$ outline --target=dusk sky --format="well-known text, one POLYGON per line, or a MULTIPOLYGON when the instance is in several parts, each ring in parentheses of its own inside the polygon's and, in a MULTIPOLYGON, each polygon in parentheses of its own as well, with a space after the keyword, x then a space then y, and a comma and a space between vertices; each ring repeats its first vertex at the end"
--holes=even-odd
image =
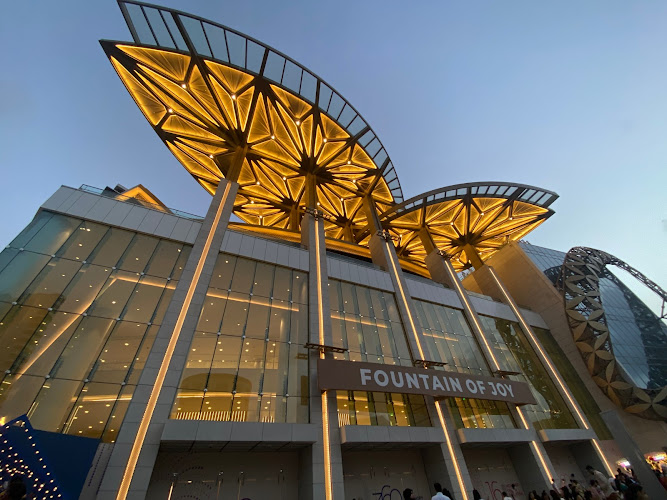
MULTIPOLYGON (((248 0, 241 2, 163 0, 161 4, 216 21, 255 37, 302 63, 329 83, 357 108, 381 139, 395 166, 406 198, 441 186, 472 181, 507 181, 533 185, 557 192, 561 197, 552 207, 557 213, 527 238, 531 243, 565 251, 574 246, 588 246, 611 252, 667 288, 667 266, 663 263, 667 241, 667 28, 667 1, 634 2, 610 0, 578 2, 493 1, 395 2, 281 2, 248 0)), ((0 245, 5 246, 31 220, 38 208, 60 185, 133 186, 142 182, 168 206, 203 215, 211 199, 161 143, 121 83, 99 44, 98 39, 132 40, 115 0, 5 2, 0 22, 0 165, 4 181, 0 198, 0 245)), ((646 290, 640 296, 658 311, 661 302, 646 290)))

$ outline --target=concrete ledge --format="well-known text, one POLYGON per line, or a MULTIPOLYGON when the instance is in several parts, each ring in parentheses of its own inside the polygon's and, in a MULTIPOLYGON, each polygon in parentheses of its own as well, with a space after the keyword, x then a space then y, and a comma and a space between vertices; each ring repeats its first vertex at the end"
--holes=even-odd
POLYGON ((470 429, 465 428, 457 430, 458 439, 462 446, 496 446, 518 444, 537 440, 537 436, 535 431, 531 429, 470 429))
POLYGON ((441 429, 432 427, 364 426, 349 425, 341 427, 340 431, 341 439, 341 445, 344 450, 385 450, 407 448, 429 447, 444 442, 444 435, 441 429))
POLYGON ((265 450, 297 449, 308 446, 318 441, 320 432, 319 426, 312 424, 269 423, 249 422, 221 422, 186 420, 174 420, 170 419, 165 424, 161 439, 161 447, 173 451, 238 451, 265 450))
POLYGON ((559 442, 563 444, 592 440, 597 437, 592 429, 548 429, 546 430, 540 430, 538 433, 542 442, 559 442))

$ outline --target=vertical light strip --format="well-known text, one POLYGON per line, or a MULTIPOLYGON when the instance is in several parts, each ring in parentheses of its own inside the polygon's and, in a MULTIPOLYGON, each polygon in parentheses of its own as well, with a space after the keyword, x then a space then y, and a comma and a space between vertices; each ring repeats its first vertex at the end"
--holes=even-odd
POLYGON ((593 444, 598 454, 602 460, 608 473, 610 477, 614 477, 614 472, 601 449, 597 440, 598 439, 590 439, 593 444))
POLYGON ((435 404, 441 426, 445 436, 448 449, 453 462, 455 471, 463 499, 463 500, 467 500, 469 499, 468 495, 461 473, 457 458, 454 451, 449 434, 442 411, 440 405, 440 401, 435 401, 435 404))
MULTIPOLYGON (((332 500, 333 495, 332 490, 330 443, 328 406, 327 391, 322 391, 322 414, 323 436, 323 452, 325 480, 325 494, 327 500, 332 500)), ((318 317, 319 337, 320 345, 324 345, 325 341, 324 330, 323 294, 322 290, 323 284, 321 269, 321 258, 319 221, 318 217, 313 216, 314 222, 316 265, 316 276, 318 296, 318 301, 317 305, 318 311, 318 317)), ((324 352, 320 352, 320 358, 325 358, 324 352)))
POLYGON ((420 342, 418 333, 408 304, 406 295, 403 289, 400 277, 398 274, 398 270, 393 258, 393 248, 389 248, 389 245, 394 245, 390 242, 385 240, 386 248, 393 271, 395 277, 397 282, 405 310, 406 310, 414 338, 418 348, 421 360, 425 360, 423 350, 420 342))
MULTIPOLYGON (((551 471, 547 465, 543 455, 537 443, 533 440, 531 443, 542 465, 544 471, 547 476, 547 479, 555 478, 556 476, 553 471, 551 471)), ((525 429, 529 429, 530 428, 519 406, 515 406, 516 410, 522 422, 525 429)))
POLYGON ((459 296, 463 302, 464 306, 468 312, 468 314, 475 324, 487 350, 497 371, 501 370, 499 364, 487 340, 483 330, 469 301, 467 295, 454 270, 450 262, 442 256, 443 261, 452 282, 456 288, 459 296))
POLYGON ((135 469, 160 392, 184 322, 210 248, 231 188, 231 182, 227 182, 202 251, 200 256, 178 317, 149 398, 146 409, 142 417, 137 434, 132 446, 130 454, 116 498, 118 500, 125 500, 127 496, 135 469))
POLYGON ((507 303, 510 307, 517 318, 520 322, 524 330, 530 337, 534 346, 536 347, 543 361, 548 367, 557 381, 570 404, 575 413, 586 430, 590 428, 586 420, 581 413, 573 398, 555 368, 546 354, 543 350, 540 343, 535 337, 530 327, 524 319, 513 300, 505 289, 491 266, 487 266, 491 274, 505 298, 507 303))

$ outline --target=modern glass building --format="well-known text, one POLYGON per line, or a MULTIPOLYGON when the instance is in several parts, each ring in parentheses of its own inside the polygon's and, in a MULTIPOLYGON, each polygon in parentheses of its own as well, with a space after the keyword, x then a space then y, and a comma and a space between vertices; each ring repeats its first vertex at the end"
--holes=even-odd
MULTIPOLYGON (((529 186, 497 182, 449 186, 404 200, 397 173, 382 143, 356 109, 323 80, 278 51, 229 28, 184 13, 140 3, 120 1, 133 42, 102 41, 102 47, 125 86, 165 145, 213 198, 208 213, 200 217, 169 208, 144 186, 98 189, 61 187, 42 205, 31 223, 0 254, 0 422, 8 433, 28 419, 33 429, 97 440, 97 447, 80 498, 300 498, 305 499, 392 498, 408 487, 427 498, 435 481, 444 484, 457 499, 468 500, 474 487, 493 499, 514 483, 518 498, 549 487, 553 478, 583 477, 587 464, 608 472, 639 443, 637 422, 649 422, 653 445, 666 437, 661 388, 665 387, 664 326, 599 262, 610 344, 617 346, 613 368, 595 316, 570 313, 575 291, 566 255, 516 242, 551 216, 556 193, 529 186), (600 369, 610 373, 607 385, 599 382, 600 369), (636 398, 650 400, 639 410, 636 398)), ((0 474, 33 471, 17 453, 3 455, 0 474)))

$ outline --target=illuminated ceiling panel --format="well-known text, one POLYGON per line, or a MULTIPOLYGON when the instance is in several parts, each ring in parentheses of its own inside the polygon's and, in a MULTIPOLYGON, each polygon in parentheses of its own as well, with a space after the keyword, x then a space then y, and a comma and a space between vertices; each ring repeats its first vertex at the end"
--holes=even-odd
POLYGON ((546 207, 556 199, 556 194, 527 186, 513 185, 501 183, 476 183, 446 187, 420 195, 394 207, 381 216, 382 225, 394 236, 399 258, 423 267, 427 252, 423 239, 430 239, 435 247, 450 256, 457 271, 471 267, 475 259, 465 252, 475 252, 483 262, 509 241, 521 239, 554 213, 546 207), (540 195, 538 203, 523 201, 531 191, 536 193, 528 198, 540 195))

